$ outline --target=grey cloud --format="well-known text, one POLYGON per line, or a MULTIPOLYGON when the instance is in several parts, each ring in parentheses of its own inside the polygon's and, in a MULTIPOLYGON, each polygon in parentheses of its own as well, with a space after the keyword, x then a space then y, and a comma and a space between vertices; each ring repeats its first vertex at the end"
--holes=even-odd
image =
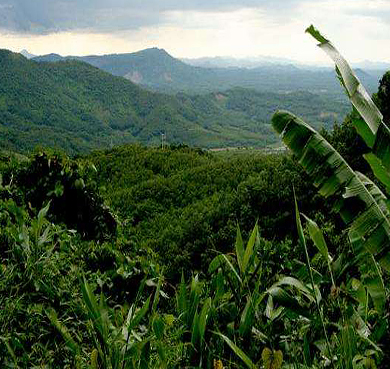
POLYGON ((276 14, 286 11, 306 0, 0 0, 0 29, 18 33, 41 34, 73 30, 84 30, 102 32, 109 32, 136 29, 140 27, 160 24, 165 22, 164 12, 176 10, 221 11, 225 11, 248 7, 260 8, 276 14))

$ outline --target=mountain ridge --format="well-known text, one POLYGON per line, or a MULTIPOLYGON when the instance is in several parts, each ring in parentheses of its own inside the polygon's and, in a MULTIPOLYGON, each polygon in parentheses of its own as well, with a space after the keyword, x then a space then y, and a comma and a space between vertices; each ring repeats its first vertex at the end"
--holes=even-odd
MULTIPOLYGON (((114 76, 98 68, 77 60, 61 60, 54 63, 40 63, 7 50, 0 50, 0 78, 3 82, 0 86, 0 144, 3 149, 29 150, 38 145, 46 145, 60 148, 71 153, 83 152, 125 143, 137 142, 153 145, 159 145, 162 131, 168 136, 170 143, 184 143, 195 146, 210 147, 216 146, 253 145, 262 146, 266 145, 265 136, 270 134, 270 130, 265 134, 253 124, 250 129, 219 120, 219 109, 216 105, 208 112, 206 108, 199 108, 208 104, 208 98, 199 98, 200 104, 196 107, 190 98, 183 100, 173 96, 147 91, 121 77, 114 76)), ((236 119, 234 113, 228 113, 232 123, 236 119)), ((249 119, 240 117, 247 124, 251 123, 249 119)))
POLYGON ((71 59, 44 63, 26 59, 23 55, 0 49, 0 148, 18 151, 29 151, 37 145, 57 147, 74 154, 125 143, 138 142, 150 145, 160 145, 161 133, 166 134, 168 143, 177 144, 181 143, 204 148, 242 146, 258 148, 280 144, 269 123, 272 113, 278 109, 292 109, 318 127, 324 125, 329 128, 335 120, 341 120, 350 108, 343 100, 331 99, 325 95, 318 95, 308 92, 261 92, 254 90, 239 88, 196 95, 181 92, 174 96, 148 91, 121 77, 115 76, 85 62, 71 59))
MULTIPOLYGON (((267 63, 251 68, 234 68, 206 67, 190 65, 172 56, 164 50, 155 47, 132 53, 82 56, 70 56, 62 57, 55 54, 49 54, 32 59, 41 62, 68 59, 74 59, 83 61, 117 76, 122 76, 143 87, 156 91, 173 94, 180 92, 199 94, 227 90, 234 87, 249 88, 264 92, 269 91, 285 92, 305 90, 310 92, 332 94, 339 97, 344 96, 333 68, 306 68, 289 63, 281 64, 267 63)), ((371 93, 376 91, 381 73, 369 73, 365 72, 360 74, 363 83, 371 93)))

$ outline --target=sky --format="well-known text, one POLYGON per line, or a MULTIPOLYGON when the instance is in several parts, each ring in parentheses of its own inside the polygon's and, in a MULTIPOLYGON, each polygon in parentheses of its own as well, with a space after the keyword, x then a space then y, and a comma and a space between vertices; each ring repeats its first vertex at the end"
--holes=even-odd
POLYGON ((231 56, 238 57, 272 56, 288 58, 304 63, 326 64, 329 60, 320 49, 315 47, 316 42, 303 31, 312 23, 352 62, 366 60, 390 62, 390 0, 108 0, 0 0, 0 47, 18 52, 25 48, 31 53, 38 55, 53 53, 64 55, 84 55, 132 52, 151 47, 163 48, 175 57, 231 56))

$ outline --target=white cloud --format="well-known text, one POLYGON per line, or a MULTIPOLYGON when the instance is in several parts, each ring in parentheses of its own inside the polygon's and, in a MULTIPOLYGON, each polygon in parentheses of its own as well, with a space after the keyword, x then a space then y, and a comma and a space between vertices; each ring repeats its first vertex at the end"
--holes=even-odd
MULTIPOLYGON (((154 2, 160 4, 153 16, 149 15, 150 22, 131 29, 122 26, 111 32, 73 29, 69 31, 36 36, 16 34, 10 35, 0 34, 0 46, 16 50, 27 48, 31 52, 38 54, 53 52, 78 55, 120 52, 130 52, 153 46, 162 47, 175 56, 190 57, 223 55, 242 56, 270 55, 309 62, 329 63, 327 57, 315 46, 316 42, 303 31, 312 23, 323 32, 351 62, 364 59, 390 61, 390 21, 386 22, 386 14, 390 14, 390 3, 386 0, 321 0, 311 1, 301 0, 277 1, 247 0, 241 3, 225 0, 218 0, 207 6, 203 0, 178 2, 171 0, 167 2, 154 2), (194 10, 195 5, 200 8, 194 10)), ((115 22, 118 7, 130 3, 123 0, 115 0, 115 6, 111 12, 100 7, 101 17, 105 16, 111 24, 115 22)), ((146 18, 153 2, 146 0, 143 8, 138 0, 140 7, 130 20, 146 18)), ((100 0, 96 3, 104 4, 100 0)), ((83 18, 78 23, 82 24, 83 18)))

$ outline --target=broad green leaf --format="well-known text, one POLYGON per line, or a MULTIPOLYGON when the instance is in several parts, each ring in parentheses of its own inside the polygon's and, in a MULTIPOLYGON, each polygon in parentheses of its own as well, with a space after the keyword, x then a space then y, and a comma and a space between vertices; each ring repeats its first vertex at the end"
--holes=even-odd
POLYGON ((325 260, 326 261, 331 278, 333 287, 335 285, 331 264, 332 259, 329 254, 326 242, 325 241, 323 234, 321 230, 318 226, 316 222, 312 220, 303 214, 302 214, 306 220, 308 231, 309 229, 309 234, 314 244, 325 260))
POLYGON ((284 307, 282 305, 280 306, 276 309, 274 307, 273 298, 271 294, 268 297, 267 303, 266 307, 265 312, 266 317, 272 321, 278 318, 283 311, 284 307))
POLYGON ((4 343, 10 356, 11 356, 14 362, 15 366, 15 368, 19 369, 18 362, 18 360, 14 351, 12 347, 9 342, 9 340, 3 337, 0 337, 0 338, 4 343))
POLYGON ((363 119, 353 121, 358 133, 372 150, 372 155, 375 155, 382 167, 378 173, 378 164, 371 159, 369 163, 379 176, 377 178, 382 181, 389 188, 388 178, 390 175, 390 130, 383 120, 383 116, 346 61, 343 57, 331 43, 331 42, 321 35, 312 25, 306 31, 312 35, 316 40, 320 42, 319 47, 326 52, 331 59, 335 62, 337 72, 350 100, 363 119))
POLYGON ((377 179, 381 181, 386 187, 388 193, 390 193, 390 173, 386 170, 382 164, 382 163, 373 153, 369 153, 364 155, 363 156, 370 166, 373 172, 377 179))
POLYGON ((244 250, 244 246, 242 237, 240 229, 238 223, 237 226, 237 234, 235 243, 235 247, 237 260, 241 273, 243 272, 243 268, 244 250))
POLYGON ((346 369, 353 369, 352 364, 354 356, 357 354, 357 338, 354 330, 352 326, 347 324, 341 328, 341 348, 343 353, 342 358, 344 362, 346 369))
POLYGON ((242 280, 238 273, 228 258, 225 254, 222 254, 223 257, 230 270, 231 270, 237 279, 240 284, 242 284, 242 280))
POLYGON ((143 345, 141 351, 140 365, 139 368, 142 369, 148 369, 150 368, 151 354, 151 345, 150 341, 146 341, 143 345))
POLYGON ((98 320, 100 316, 100 311, 96 298, 91 289, 88 283, 85 278, 86 277, 83 277, 83 281, 81 284, 82 296, 83 294, 83 300, 87 307, 90 316, 93 321, 98 320))
POLYGON ((370 97, 346 61, 329 40, 322 36, 319 31, 312 26, 311 26, 305 31, 313 36, 316 40, 320 42, 319 47, 327 53, 330 58, 334 61, 341 76, 345 87, 352 103, 363 118, 370 128, 373 134, 376 134, 383 117, 379 110, 375 105, 370 97))
POLYGON ((295 278, 291 277, 284 277, 281 279, 273 285, 275 287, 284 286, 282 285, 294 287, 297 289, 307 297, 310 301, 314 302, 313 293, 313 292, 308 289, 302 282, 295 278))
POLYGON ((187 326, 191 328, 194 320, 195 314, 197 314, 199 303, 200 301, 201 285, 199 281, 198 275, 196 275, 192 278, 191 283, 190 290, 189 299, 187 307, 186 316, 187 326))
POLYGON ((320 253, 327 262, 331 259, 329 255, 328 250, 323 234, 321 230, 318 226, 316 222, 312 220, 303 214, 302 214, 305 219, 307 223, 307 227, 309 232, 310 237, 320 253))
MULTIPOLYGON (((234 275, 240 284, 242 284, 242 282, 241 278, 238 273, 229 259, 227 255, 223 254, 220 254, 213 259, 209 265, 209 267, 208 272, 211 274, 215 272, 218 268, 220 268, 224 269, 225 265, 226 265, 231 272, 233 272, 234 275)), ((241 271, 242 266, 240 267, 239 265, 240 271, 241 271)))
POLYGON ((362 137, 367 146, 372 149, 374 145, 375 141, 375 136, 372 132, 369 127, 364 120, 359 117, 360 118, 355 118, 352 123, 355 128, 356 129, 358 134, 362 137))
POLYGON ((98 351, 97 349, 93 349, 93 351, 91 353, 90 360, 91 364, 90 365, 90 369, 97 369, 99 368, 98 363, 98 351))
POLYGON ((355 300, 359 302, 359 306, 358 310, 363 312, 364 314, 367 308, 368 299, 366 290, 362 282, 356 278, 352 278, 349 282, 350 287, 349 289, 349 293, 355 300))
POLYGON ((219 254, 211 261, 209 265, 208 272, 210 274, 212 274, 220 268, 225 261, 222 255, 223 254, 219 254))
POLYGON ((37 217, 36 234, 36 240, 38 240, 39 236, 40 236, 42 227, 44 222, 44 220, 48 212, 50 205, 51 201, 49 201, 46 205, 46 206, 42 208, 39 212, 37 217))
POLYGON ((252 231, 251 235, 246 247, 242 263, 242 273, 246 273, 245 272, 252 257, 254 252, 254 248, 256 241, 258 238, 258 227, 257 223, 252 231))
POLYGON ((264 369, 281 369, 283 361, 283 355, 281 351, 279 350, 275 351, 268 348, 264 348, 262 352, 262 360, 264 364, 264 369))
POLYGON ((299 302, 289 293, 285 290, 279 287, 275 286, 274 286, 267 290, 267 291, 273 298, 274 301, 277 302, 284 307, 295 313, 306 317, 310 317, 310 311, 307 309, 301 306, 299 302))
POLYGON ((163 338, 165 330, 165 324, 164 319, 160 316, 158 315, 157 314, 153 320, 153 331, 155 334, 158 340, 160 340, 163 338))
POLYGON ((151 316, 155 316, 154 315, 156 311, 160 296, 160 292, 162 284, 162 276, 160 275, 156 289, 153 301, 152 307, 151 316))
POLYGON ((240 318, 240 322, 239 331, 242 336, 244 336, 250 332, 252 327, 254 323, 254 316, 253 303, 252 299, 248 295, 246 304, 240 318))
POLYGON ((323 43, 330 42, 316 29, 315 29, 313 25, 310 25, 306 30, 306 32, 310 33, 318 42, 323 43))
POLYGON ((366 287, 368 292, 372 299, 375 308, 379 314, 383 314, 386 302, 386 292, 381 279, 380 275, 376 274, 375 276, 369 277, 364 278, 364 284, 366 287))
POLYGON ((109 347, 109 324, 108 320, 107 311, 103 306, 103 296, 101 296, 100 305, 98 305, 96 298, 84 276, 81 285, 83 300, 87 308, 88 314, 95 332, 94 338, 95 346, 98 350, 104 365, 108 365, 107 359, 105 354, 109 347))
POLYGON ((200 341, 199 319, 199 315, 197 311, 196 311, 194 315, 191 327, 192 334, 191 335, 191 342, 194 347, 198 347, 197 346, 200 341))
POLYGON ((167 358, 166 349, 164 345, 160 342, 158 342, 157 345, 157 352, 161 362, 161 364, 160 368, 164 369, 165 368, 167 367, 167 358))
POLYGON ((356 311, 355 311, 351 318, 351 321, 355 330, 358 334, 360 336, 363 338, 368 338, 370 334, 371 333, 369 328, 367 325, 356 311))
MULTIPOLYGON (((142 319, 145 315, 148 312, 151 298, 151 296, 148 297, 148 298, 141 309, 140 308, 134 316, 135 317, 131 317, 131 319, 128 319, 128 323, 127 321, 128 327, 127 328, 129 333, 135 328, 138 326, 142 319)), ((130 308, 129 313, 130 315, 130 311, 133 311, 130 308)), ((130 318, 129 315, 128 318, 130 318)))
MULTIPOLYGON (((292 114, 285 111, 281 111, 274 114, 272 123, 276 131, 280 133, 283 140, 293 151, 298 157, 300 163, 312 177, 315 185, 319 188, 319 192, 326 197, 333 196, 335 200, 334 209, 338 211, 344 221, 349 225, 349 237, 352 243, 361 238, 366 248, 384 268, 390 271, 390 222, 386 215, 386 207, 382 201, 378 203, 378 197, 363 183, 358 174, 354 172, 336 150, 319 134, 304 122, 292 114), (290 140, 292 136, 296 137, 291 143, 290 140)), ((297 215, 297 223, 298 231, 301 242, 304 240, 302 228, 297 215)))

